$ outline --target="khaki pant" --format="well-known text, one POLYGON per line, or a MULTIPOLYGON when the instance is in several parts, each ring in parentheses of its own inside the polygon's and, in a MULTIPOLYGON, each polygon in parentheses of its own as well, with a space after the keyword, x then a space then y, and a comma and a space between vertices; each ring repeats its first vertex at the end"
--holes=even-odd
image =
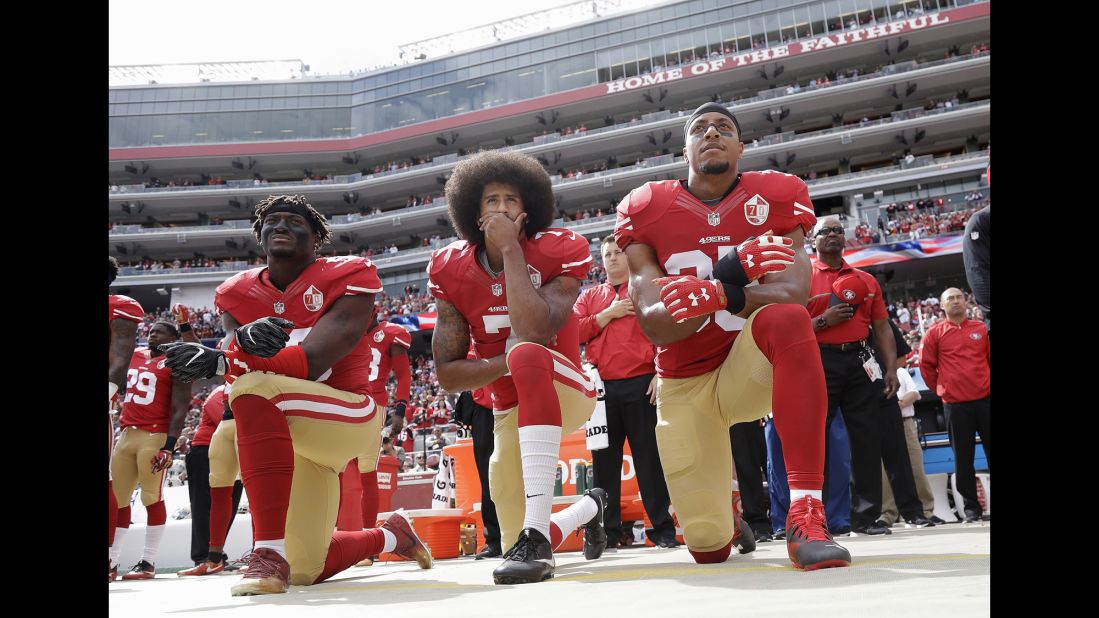
POLYGON ((658 449, 671 500, 688 545, 694 551, 715 551, 728 544, 734 533, 731 490, 733 471, 729 429, 733 424, 761 419, 772 410, 773 367, 758 347, 751 330, 755 318, 765 307, 750 314, 723 364, 709 373, 689 378, 660 378, 657 405, 658 420, 656 430, 658 449))
MULTIPOLYGON (((322 383, 278 375, 250 373, 236 380, 230 398, 230 405, 243 395, 255 395, 268 399, 286 414, 295 453, 292 487, 286 522, 285 549, 291 572, 291 585, 312 585, 323 570, 338 513, 340 490, 338 476, 350 460, 361 452, 364 444, 374 441, 376 453, 383 419, 369 396, 337 390, 322 383)), ((252 502, 258 502, 263 496, 248 496, 252 502)))
POLYGON ((141 488, 141 501, 144 506, 149 506, 160 501, 168 469, 153 473, 151 462, 164 445, 167 437, 166 433, 152 433, 132 426, 124 429, 115 448, 111 464, 111 473, 113 481, 113 489, 120 508, 128 507, 131 495, 139 484, 141 488))
MULTIPOLYGON (((489 481, 490 491, 499 519, 502 549, 506 551, 517 541, 525 516, 525 495, 518 429, 518 413, 522 401, 516 407, 495 414, 493 431, 494 437, 494 450, 489 462, 489 481)), ((554 386, 560 405, 563 436, 581 427, 590 417, 595 407, 595 397, 587 395, 570 383, 555 379, 554 386)), ((568 368, 584 377, 583 372, 564 356, 546 348, 554 357, 568 368)), ((524 343, 518 345, 538 345, 531 343, 524 343)))
MULTIPOLYGON (((929 518, 933 516, 934 506, 934 497, 924 469, 923 460, 923 450, 919 443, 915 417, 904 417, 903 421, 906 443, 914 477, 918 496, 922 505, 925 517, 929 518)), ((880 519, 890 525, 896 522, 899 516, 892 491, 883 465, 882 469, 883 507, 880 519)))

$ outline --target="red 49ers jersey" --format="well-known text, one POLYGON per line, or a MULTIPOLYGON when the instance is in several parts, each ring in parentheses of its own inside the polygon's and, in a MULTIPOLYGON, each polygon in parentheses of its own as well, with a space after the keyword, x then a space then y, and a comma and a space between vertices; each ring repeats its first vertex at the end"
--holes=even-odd
MULTIPOLYGON (((511 326, 507 300, 505 274, 492 278, 477 260, 477 248, 465 241, 457 241, 434 252, 428 267, 429 289, 433 296, 453 304, 466 320, 469 326, 473 350, 478 358, 491 358, 504 353, 511 326)), ((549 228, 529 239, 521 238, 520 242, 531 280, 536 289, 561 275, 584 281, 591 266, 592 258, 587 239, 568 230, 549 228)), ((570 312, 568 321, 556 335, 556 343, 548 347, 562 354, 579 366, 579 342, 577 318, 570 312)), ((508 410, 518 404, 517 394, 511 376, 503 376, 489 385, 494 411, 508 410)))
MULTIPOLYGON (((680 180, 647 183, 632 191, 618 206, 615 233, 617 243, 623 251, 631 244, 640 243, 652 248, 662 269, 669 275, 692 275, 702 279, 712 279, 712 270, 717 261, 749 237, 768 235, 786 235, 800 226, 809 233, 816 221, 806 185, 797 176, 771 171, 742 173, 734 189, 715 207, 707 206, 691 194, 680 180)), ((684 340, 657 348, 656 365, 659 376, 672 378, 684 378, 700 375, 716 369, 724 360, 745 320, 723 309, 707 318, 700 330, 684 340)))
POLYGON ((369 378, 371 394, 376 403, 385 406, 388 402, 388 394, 386 390, 386 385, 391 369, 391 359, 390 350, 393 345, 398 345, 408 350, 411 345, 411 335, 406 329, 398 325, 382 321, 373 329, 369 331, 365 337, 370 347, 370 353, 369 378))
MULTIPOLYGON (((376 267, 368 259, 352 256, 319 258, 304 270, 285 290, 281 291, 270 282, 267 266, 239 273, 221 284, 215 292, 215 306, 221 311, 227 312, 242 325, 264 317, 278 316, 291 321, 297 326, 290 334, 288 345, 297 345, 304 341, 315 324, 331 307, 336 301, 346 295, 374 294, 382 290, 376 267)), ((368 395, 371 355, 368 337, 364 336, 355 348, 316 379, 339 390, 368 395)))
POLYGON ((172 383, 171 370, 163 365, 164 355, 153 358, 150 349, 144 347, 136 349, 133 355, 127 373, 126 391, 122 406, 120 422, 121 427, 136 426, 154 433, 167 431, 171 413, 171 403, 172 383))
POLYGON ((122 319, 140 323, 144 317, 144 312, 142 307, 135 299, 122 295, 109 295, 109 344, 110 342, 110 323, 116 319, 122 319))
POLYGON ((225 400, 226 400, 225 385, 219 385, 206 399, 202 405, 200 422, 191 441, 191 446, 209 446, 213 434, 223 417, 225 400))

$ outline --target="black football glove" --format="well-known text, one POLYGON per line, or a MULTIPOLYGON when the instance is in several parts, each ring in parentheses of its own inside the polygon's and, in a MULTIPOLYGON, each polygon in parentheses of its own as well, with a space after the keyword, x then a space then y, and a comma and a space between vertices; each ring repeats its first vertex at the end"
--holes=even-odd
POLYGON ((219 350, 207 347, 197 343, 173 342, 158 346, 159 350, 165 354, 164 364, 171 369, 173 377, 187 383, 202 379, 225 375, 228 368, 228 363, 224 353, 219 350))
POLYGON ((275 317, 265 317, 235 329, 235 336, 240 349, 246 353, 263 358, 268 358, 275 355, 284 348, 290 337, 284 330, 296 328, 293 323, 283 318, 275 317))

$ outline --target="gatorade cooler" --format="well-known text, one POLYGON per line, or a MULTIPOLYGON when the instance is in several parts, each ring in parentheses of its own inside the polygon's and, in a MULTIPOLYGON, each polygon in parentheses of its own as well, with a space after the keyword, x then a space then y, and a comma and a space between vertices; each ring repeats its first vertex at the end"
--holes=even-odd
MULTIPOLYGON (((435 560, 459 557, 461 540, 460 526, 466 518, 460 509, 417 509, 406 511, 417 534, 430 549, 435 560)), ((404 559, 387 552, 380 554, 379 559, 383 561, 399 561, 404 559)), ((379 525, 393 513, 391 512, 379 513, 378 520, 379 525)))
POLYGON ((377 464, 377 473, 379 500, 378 506, 379 512, 387 511, 391 510, 391 503, 393 495, 396 490, 398 475, 400 468, 400 463, 398 459, 389 455, 381 455, 377 464))
POLYGON ((456 444, 447 446, 443 448, 444 455, 453 457, 454 465, 452 471, 455 487, 455 507, 467 515, 472 512, 474 503, 481 502, 482 489, 473 453, 473 444, 471 438, 462 438, 457 440, 456 444))

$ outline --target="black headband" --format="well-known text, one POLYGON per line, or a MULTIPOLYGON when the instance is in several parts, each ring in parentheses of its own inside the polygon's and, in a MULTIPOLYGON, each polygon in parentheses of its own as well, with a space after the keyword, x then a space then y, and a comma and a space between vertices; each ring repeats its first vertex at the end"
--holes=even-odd
POLYGON ((691 115, 684 126, 684 132, 686 136, 690 127, 694 120, 700 115, 713 112, 720 113, 731 119, 737 130, 738 139, 741 133, 740 125, 735 116, 723 105, 713 102, 709 102, 698 107, 691 115))

